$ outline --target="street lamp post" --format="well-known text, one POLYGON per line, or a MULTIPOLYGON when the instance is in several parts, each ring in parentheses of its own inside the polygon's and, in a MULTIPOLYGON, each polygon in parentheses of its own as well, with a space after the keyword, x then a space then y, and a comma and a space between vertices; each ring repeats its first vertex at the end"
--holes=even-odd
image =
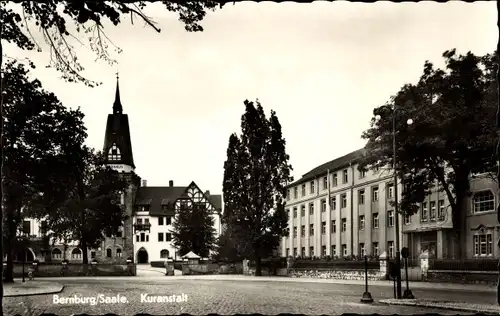
POLYGON ((397 299, 401 299, 402 294, 401 281, 401 264, 400 251, 399 228, 398 195, 397 166, 396 159, 397 161, 396 140, 396 107, 394 107, 393 118, 392 122, 393 136, 393 162, 394 184, 394 192, 395 226, 395 230, 396 234, 395 238, 396 256, 396 287, 397 299))
POLYGON ((27 235, 23 230, 22 249, 23 258, 22 269, 22 283, 25 283, 25 273, 26 255, 26 251, 27 235))
MULTIPOLYGON (((401 277, 401 264, 400 243, 399 232, 400 232, 398 195, 397 160, 396 135, 396 111, 398 109, 394 106, 392 117, 392 133, 393 151, 393 155, 394 189, 394 197, 395 225, 395 236, 396 258, 395 266, 396 272, 396 296, 399 300, 402 296, 401 277)), ((413 124, 413 120, 408 118, 407 122, 407 126, 413 124)), ((381 119, 379 115, 377 115, 377 119, 381 119)))

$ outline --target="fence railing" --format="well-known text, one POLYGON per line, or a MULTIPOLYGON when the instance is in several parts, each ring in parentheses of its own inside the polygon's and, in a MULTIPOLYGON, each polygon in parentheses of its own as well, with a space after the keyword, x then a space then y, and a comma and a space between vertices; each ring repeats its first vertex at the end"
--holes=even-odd
POLYGON ((442 270, 471 271, 498 271, 498 259, 490 258, 479 258, 477 259, 463 259, 459 260, 443 259, 429 259, 429 270, 442 270))
MULTIPOLYGON (((300 269, 298 270, 307 269, 321 269, 344 270, 360 270, 365 269, 365 260, 344 260, 332 260, 328 261, 324 260, 298 260, 294 261, 291 267, 293 269, 300 269)), ((372 260, 367 262, 367 267, 371 270, 376 269, 380 269, 380 260, 372 260)))

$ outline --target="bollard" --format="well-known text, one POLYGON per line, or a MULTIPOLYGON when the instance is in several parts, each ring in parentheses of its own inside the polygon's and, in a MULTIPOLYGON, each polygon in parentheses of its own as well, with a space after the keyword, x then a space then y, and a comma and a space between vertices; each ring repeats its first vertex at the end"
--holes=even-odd
POLYGON ((32 265, 33 266, 29 268, 28 272, 28 276, 29 280, 34 280, 34 273, 37 269, 38 262, 37 264, 37 262, 33 262, 32 265))
POLYGON ((368 260, 366 254, 364 258, 365 262, 365 291, 361 299, 361 302, 366 303, 373 303, 373 299, 369 291, 368 290, 368 260))
POLYGON ((134 275, 133 268, 133 264, 131 259, 129 258, 126 260, 127 264, 127 271, 129 275, 134 275))
POLYGON ((404 247, 401 253, 405 263, 406 284, 406 289, 403 294, 403 298, 406 299, 415 299, 415 298, 409 288, 409 284, 408 267, 408 263, 409 249, 406 247, 404 247))
POLYGON ((62 263, 61 275, 65 276, 68 269, 67 263, 68 264, 67 260, 64 260, 62 263))
POLYGON ((91 270, 90 268, 90 275, 95 276, 98 274, 97 263, 98 263, 95 259, 91 261, 90 266, 91 270))

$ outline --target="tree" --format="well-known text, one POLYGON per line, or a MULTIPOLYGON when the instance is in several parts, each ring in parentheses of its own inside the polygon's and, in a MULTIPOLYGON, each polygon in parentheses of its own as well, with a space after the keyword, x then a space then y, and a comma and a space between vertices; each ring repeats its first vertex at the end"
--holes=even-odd
POLYGON ((73 241, 78 241, 79 247, 83 252, 83 263, 88 264, 88 250, 97 248, 107 234, 116 234, 119 228, 127 218, 126 214, 120 203, 120 196, 126 189, 128 185, 127 180, 116 171, 104 165, 105 157, 100 153, 96 153, 90 148, 83 146, 80 150, 76 149, 72 152, 76 157, 72 161, 77 160, 76 166, 64 165, 60 166, 60 171, 56 177, 65 184, 64 198, 60 200, 54 200, 51 193, 47 194, 33 202, 32 214, 37 218, 43 218, 48 214, 48 227, 51 231, 51 237, 62 240, 73 241), (46 205, 54 206, 48 211, 46 205), (37 205, 42 206, 37 209, 37 205))
MULTIPOLYGON (((24 65, 13 62, 8 62, 2 74, 2 94, 4 104, 2 122, 4 129, 4 134, 2 140, 2 156, 4 163, 2 172, 3 190, 3 227, 2 238, 7 256, 7 268, 5 272, 5 281, 13 282, 13 246, 23 217, 22 210, 32 198, 47 189, 47 185, 60 168, 60 162, 65 161, 66 165, 72 165, 73 161, 69 159, 73 156, 72 152, 76 146, 82 145, 87 135, 83 122, 83 114, 79 110, 68 110, 62 105, 55 95, 43 90, 40 81, 28 79, 29 72, 24 65)), ((53 192, 63 191, 63 185, 55 179, 51 182, 53 192)))
POLYGON ((172 237, 173 244, 181 254, 187 254, 190 250, 202 257, 208 257, 210 253, 215 247, 216 240, 215 235, 214 220, 210 214, 209 210, 206 203, 191 203, 190 205, 186 204, 182 204, 173 224, 172 237))
POLYGON ((241 254, 242 251, 238 249, 238 243, 234 239, 234 234, 230 230, 226 228, 222 232, 217 241, 216 248, 216 252, 213 257, 215 260, 220 261, 230 262, 239 261, 245 258, 241 254))
MULTIPOLYGON (((82 46, 82 41, 78 38, 80 34, 87 34, 90 48, 95 53, 97 58, 110 63, 115 63, 108 51, 110 45, 115 47, 118 52, 120 51, 105 34, 103 22, 108 21, 117 26, 124 19, 129 17, 133 25, 135 17, 157 32, 161 31, 156 22, 142 11, 150 3, 146 1, 86 1, 52 0, 40 3, 29 1, 19 1, 15 4, 2 1, 0 7, 0 22, 3 26, 2 31, 2 40, 14 44, 24 50, 37 50, 41 52, 42 48, 32 35, 38 28, 42 33, 44 39, 49 48, 51 60, 49 65, 62 73, 62 78, 71 82, 83 82, 87 85, 94 86, 99 83, 83 77, 81 74, 84 68, 80 63, 71 41, 75 40, 82 46), (69 26, 68 21, 73 25, 69 26)), ((200 23, 206 15, 206 10, 215 10, 219 4, 215 1, 204 0, 196 1, 161 1, 166 10, 179 14, 179 20, 185 24, 186 31, 191 32, 204 31, 200 23)), ((2 47, 0 41, 0 55, 2 55, 2 47)))
POLYGON ((281 126, 275 112, 273 110, 268 120, 260 103, 246 100, 244 104, 246 109, 241 122, 242 133, 240 138, 235 134, 230 135, 227 153, 227 159, 224 165, 223 193, 225 206, 224 221, 234 234, 235 239, 241 247, 244 255, 249 255, 256 263, 256 275, 261 275, 261 258, 267 258, 279 244, 281 237, 286 236, 288 220, 284 207, 284 197, 286 193, 286 185, 294 179, 290 176, 292 168, 288 163, 289 158, 285 150, 285 140, 282 135, 281 126))
MULTIPOLYGON (((457 55, 454 49, 443 53, 446 66, 444 70, 435 68, 429 61, 425 63, 423 73, 418 83, 405 85, 386 105, 374 109, 371 127, 361 136, 368 141, 366 146, 367 152, 359 168, 392 166, 393 160, 392 137, 392 116, 395 114, 397 151, 397 169, 400 179, 404 179, 405 189, 402 194, 401 213, 411 215, 418 211, 419 205, 436 185, 447 195, 451 209, 453 226, 456 238, 463 244, 463 237, 466 200, 470 196, 469 179, 471 174, 487 171, 492 171, 495 166, 495 121, 497 84, 495 76, 495 55, 476 56, 469 52, 465 55, 457 55), (409 128, 406 124, 408 117, 415 122, 409 128), (376 116, 382 117, 377 121, 376 116)), ((463 251, 459 255, 465 255, 463 251)))

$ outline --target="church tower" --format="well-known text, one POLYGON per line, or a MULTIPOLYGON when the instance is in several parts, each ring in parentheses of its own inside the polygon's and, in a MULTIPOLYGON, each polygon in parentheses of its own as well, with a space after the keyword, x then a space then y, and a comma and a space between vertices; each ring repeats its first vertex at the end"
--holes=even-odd
POLYGON ((103 152, 106 156, 106 163, 112 168, 120 172, 130 172, 135 170, 130 134, 128 115, 123 113, 123 109, 120 98, 119 82, 117 76, 117 81, 115 99, 113 106, 113 114, 108 115, 105 135, 103 152))
POLYGON ((140 186, 140 178, 134 172, 135 168, 132 149, 128 116, 127 114, 123 114, 123 108, 121 103, 118 76, 117 81, 114 104, 113 105, 113 113, 108 115, 104 143, 103 152, 106 157, 106 164, 116 171, 121 172, 122 176, 128 180, 129 186, 122 195, 121 199, 121 203, 128 217, 124 222, 120 235, 114 236, 107 236, 102 244, 101 250, 96 257, 104 262, 111 263, 123 263, 129 258, 133 260, 134 256, 133 231, 133 221, 135 198, 137 191, 140 186))

